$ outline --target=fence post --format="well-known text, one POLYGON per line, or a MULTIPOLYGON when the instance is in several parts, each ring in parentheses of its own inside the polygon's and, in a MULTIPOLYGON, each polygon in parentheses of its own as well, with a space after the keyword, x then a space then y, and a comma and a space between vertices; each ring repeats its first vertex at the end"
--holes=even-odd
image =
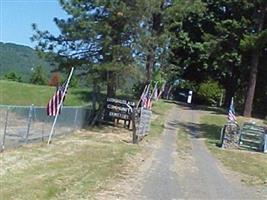
POLYGON ((25 142, 28 143, 28 139, 30 130, 31 122, 32 122, 32 118, 33 106, 34 106, 33 103, 30 107, 28 118, 27 131, 25 137, 25 142))
POLYGON ((77 128, 77 124, 76 126, 77 119, 78 111, 79 108, 76 108, 74 122, 74 130, 78 129, 77 128))
POLYGON ((5 139, 7 128, 8 122, 9 108, 8 106, 6 113, 5 122, 4 131, 2 143, 2 152, 5 148, 5 139))
POLYGON ((135 118, 136 113, 136 109, 134 108, 132 112, 132 124, 133 138, 132 137, 133 144, 138 144, 138 137, 136 133, 136 116, 135 118))

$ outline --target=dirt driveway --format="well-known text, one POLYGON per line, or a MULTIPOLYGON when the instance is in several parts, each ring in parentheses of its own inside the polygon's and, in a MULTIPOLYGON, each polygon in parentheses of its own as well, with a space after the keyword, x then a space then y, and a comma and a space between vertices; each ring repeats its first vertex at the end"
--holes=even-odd
POLYGON ((158 143, 150 144, 145 144, 146 151, 135 160, 135 165, 130 167, 135 169, 122 173, 121 177, 116 181, 112 181, 109 185, 96 195, 95 199, 106 199, 161 200, 192 199, 267 199, 267 189, 258 187, 249 187, 241 183, 240 179, 238 175, 225 169, 220 162, 211 155, 200 136, 196 126, 199 122, 199 118, 201 114, 205 114, 206 111, 202 111, 194 110, 187 106, 176 105, 169 115, 165 124, 164 132, 158 143), (182 130, 182 124, 187 124, 189 135, 190 150, 188 152, 181 154, 177 140, 177 136, 182 130))

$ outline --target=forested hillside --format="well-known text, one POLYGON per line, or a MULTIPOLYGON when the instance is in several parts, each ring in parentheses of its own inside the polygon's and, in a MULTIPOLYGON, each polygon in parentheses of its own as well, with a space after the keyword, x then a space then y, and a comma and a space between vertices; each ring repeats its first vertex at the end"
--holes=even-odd
POLYGON ((21 76, 23 81, 28 81, 30 77, 32 69, 38 66, 42 66, 43 69, 47 72, 49 72, 54 67, 47 62, 39 58, 36 51, 35 50, 31 48, 26 46, 9 43, 4 43, 0 42, 0 73, 0 77, 2 77, 6 74, 10 72, 14 72, 18 75, 21 76))

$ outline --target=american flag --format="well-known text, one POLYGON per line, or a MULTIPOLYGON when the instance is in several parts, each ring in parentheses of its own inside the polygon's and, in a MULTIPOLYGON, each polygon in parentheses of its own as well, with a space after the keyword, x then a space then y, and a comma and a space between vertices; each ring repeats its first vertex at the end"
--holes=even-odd
POLYGON ((232 97, 230 107, 228 113, 228 120, 232 122, 236 122, 236 119, 234 105, 234 101, 232 97))
POLYGON ((148 85, 145 92, 143 93, 141 98, 142 102, 142 107, 146 108, 150 108, 151 103, 150 94, 150 85, 148 85))
MULTIPOLYGON (((67 88, 64 95, 64 91, 66 86, 66 81, 65 83, 58 87, 52 98, 50 99, 47 105, 47 115, 50 116, 56 116, 57 112, 57 109, 61 109, 62 108, 59 108, 60 103, 62 98, 63 98, 62 103, 64 100, 67 92, 67 88)), ((59 111, 60 114, 60 110, 59 111)))
POLYGON ((151 109, 152 105, 151 92, 149 89, 147 96, 147 100, 148 98, 146 106, 147 109, 151 109))

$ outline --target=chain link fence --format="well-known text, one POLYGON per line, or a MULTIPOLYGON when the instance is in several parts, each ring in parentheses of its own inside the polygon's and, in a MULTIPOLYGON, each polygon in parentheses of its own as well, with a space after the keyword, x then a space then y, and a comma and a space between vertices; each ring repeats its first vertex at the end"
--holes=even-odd
MULTIPOLYGON (((46 111, 46 107, 30 106, 12 106, 0 105, 0 142, 2 150, 6 148, 17 147, 23 144, 28 143, 47 140, 48 136, 49 136, 54 119, 54 117, 47 116, 46 111)), ((83 128, 92 118, 92 111, 91 107, 76 107, 67 106, 63 107, 59 116, 56 123, 54 131, 53 136, 69 133, 75 130, 83 128)))

